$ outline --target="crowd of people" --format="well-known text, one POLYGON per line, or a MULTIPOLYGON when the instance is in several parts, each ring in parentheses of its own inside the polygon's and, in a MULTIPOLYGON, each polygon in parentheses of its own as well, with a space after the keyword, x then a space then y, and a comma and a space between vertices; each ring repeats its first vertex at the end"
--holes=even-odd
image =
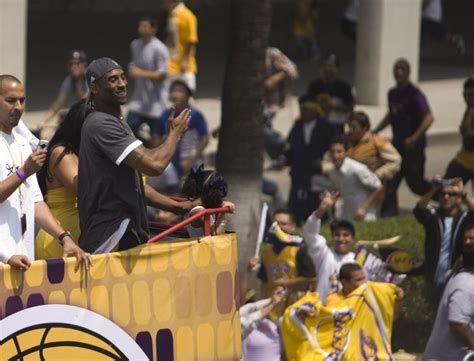
MULTIPOLYGON (((241 315, 244 360, 291 360, 310 359, 312 352, 316 353, 316 345, 311 352, 305 348, 305 343, 311 342, 311 336, 303 330, 313 327, 314 337, 319 337, 318 342, 327 346, 328 327, 316 322, 322 306, 333 308, 349 307, 350 302, 361 293, 368 300, 373 301, 370 288, 385 285, 393 285, 379 290, 388 303, 378 300, 374 303, 385 313, 383 318, 392 317, 385 327, 366 320, 363 311, 351 316, 352 328, 357 323, 364 323, 365 338, 374 339, 384 332, 390 333, 393 320, 399 315, 404 295, 403 289, 398 285, 404 278, 402 274, 388 276, 389 264, 385 262, 360 264, 360 259, 353 250, 356 238, 356 226, 348 220, 332 220, 330 227, 333 247, 329 247, 325 238, 320 233, 322 218, 332 208, 340 195, 336 192, 326 192, 322 198, 319 206, 313 211, 304 224, 302 236, 298 234, 295 214, 283 209, 275 211, 259 256, 250 259, 247 270, 241 281, 242 308, 241 315), (252 276, 256 269, 261 289, 259 298, 250 286, 252 276), (303 313, 298 322, 292 313, 295 306, 297 311, 303 313), (313 291, 317 292, 316 298, 307 297, 313 291), (301 334, 295 345, 295 334, 301 334)), ((419 201, 414 211, 416 217, 426 230, 425 251, 425 262, 409 274, 423 274, 427 281, 424 296, 437 310, 436 320, 423 356, 427 360, 462 360, 473 348, 474 295, 472 291, 473 258, 474 254, 474 216, 473 199, 464 195, 461 178, 456 178, 448 184, 435 183, 430 191, 419 201), (441 196, 439 209, 428 206, 429 201, 436 192, 441 196), (460 206, 463 199, 467 204, 467 210, 462 210, 460 206)), ((353 342, 346 340, 359 337, 350 333, 342 336, 342 343, 353 342)), ((334 311, 332 316, 327 315, 325 320, 335 318, 334 331, 339 326, 334 311)), ((334 349, 334 357, 342 355, 341 349, 334 349)), ((346 321, 340 320, 340 325, 346 321)))
MULTIPOLYGON (((410 79, 410 64, 406 59, 398 58, 393 67, 395 86, 388 91, 388 112, 374 128, 366 112, 357 111, 352 85, 339 75, 339 58, 334 54, 322 55, 313 38, 304 35, 305 29, 296 27, 302 45, 318 56, 320 76, 309 83, 306 92, 299 97, 300 114, 286 138, 273 129, 274 116, 285 104, 289 83, 299 76, 297 67, 281 50, 272 47, 266 48, 264 90, 262 113, 265 150, 276 168, 289 167, 291 184, 287 205, 273 211, 260 253, 251 259, 241 278, 241 318, 244 360, 273 360, 292 359, 291 353, 300 346, 284 337, 291 306, 309 292, 317 291, 317 301, 309 301, 295 310, 297 319, 312 319, 321 302, 326 308, 345 305, 357 289, 362 295, 375 291, 389 302, 383 306, 391 321, 399 312, 404 293, 398 285, 405 276, 392 273, 387 263, 359 264, 354 248, 357 243, 355 221, 375 221, 378 217, 395 216, 399 213, 397 191, 403 178, 411 190, 421 197, 412 213, 425 230, 425 260, 412 274, 423 274, 427 280, 425 297, 439 311, 424 357, 428 360, 457 360, 474 348, 474 202, 464 189, 474 174, 474 78, 466 79, 463 90, 466 110, 460 126, 463 144, 447 167, 444 175, 425 179, 426 133, 434 120, 427 98, 410 79), (322 222, 330 220, 331 246, 320 233, 322 222), (254 292, 249 285, 256 268, 262 291, 254 292), (389 140, 377 133, 390 125, 394 139, 389 140), (392 286, 378 288, 381 283, 392 286)), ((93 266, 91 255, 129 249, 146 242, 151 236, 148 221, 175 223, 204 209, 226 207, 233 213, 234 203, 224 200, 229 190, 222 174, 203 167, 205 149, 209 142, 208 126, 204 115, 192 102, 197 91, 196 74, 197 18, 180 0, 165 0, 168 17, 165 41, 157 39, 158 25, 154 19, 145 16, 138 21, 138 37, 130 45, 130 63, 123 67, 111 58, 103 57, 89 62, 83 50, 71 50, 68 59, 69 75, 64 79, 59 93, 42 122, 39 133, 33 134, 22 121, 26 95, 22 82, 13 75, 0 75, 0 262, 27 272, 32 260, 76 256, 76 268, 93 266), (177 201, 164 195, 183 195, 186 201, 177 201), (132 94, 128 97, 128 77, 134 81, 132 94), (124 105, 128 107, 127 117, 121 112, 124 105)), ((211 217, 211 231, 215 236, 226 232, 225 213, 211 217)), ((203 219, 197 218, 185 228, 190 238, 203 236, 203 219)), ((271 181, 263 179, 262 192, 274 196, 274 204, 283 205, 271 181)), ((437 1, 424 1, 426 26, 434 31, 427 14, 434 13, 437 1)), ((445 31, 443 37, 459 47, 459 38, 445 31)), ((370 340, 377 330, 364 334, 370 340)), ((342 24, 349 30, 349 16, 342 24)), ((353 14, 359 3, 353 0, 353 14)))
MULTIPOLYGON (((423 357, 428 360, 460 360, 473 348, 474 334, 473 294, 470 286, 463 289, 459 282, 472 275, 472 230, 474 226, 474 201, 465 190, 465 185, 473 180, 474 168, 473 77, 467 78, 462 86, 466 109, 459 128, 462 139, 461 148, 447 165, 444 174, 429 179, 425 177, 426 151, 427 147, 426 132, 435 121, 427 97, 410 79, 410 63, 401 57, 393 65, 394 87, 388 90, 388 111, 376 126, 372 127, 368 114, 355 109, 355 98, 351 85, 339 76, 339 60, 335 54, 320 55, 319 65, 320 77, 310 82, 306 92, 299 97, 300 114, 286 138, 272 135, 265 144, 268 155, 273 159, 275 168, 289 166, 291 183, 287 210, 276 212, 266 240, 269 248, 264 247, 259 260, 252 259, 251 264, 259 262, 263 271, 258 274, 266 302, 255 304, 280 310, 280 315, 285 323, 284 309, 292 304, 313 286, 326 305, 333 305, 333 299, 340 300, 365 282, 387 282, 387 278, 371 269, 370 264, 348 271, 356 258, 352 250, 355 237, 355 228, 352 221, 372 221, 380 217, 397 216, 399 212, 397 196, 400 183, 404 178, 412 192, 421 197, 412 212, 425 231, 425 255, 423 264, 411 271, 412 275, 423 274, 426 280, 424 297, 434 309, 438 309, 435 325, 423 357), (331 226, 334 248, 329 248, 324 238, 319 235, 320 221, 333 218, 331 226), (287 220, 277 220, 283 212, 295 226, 304 224, 303 240, 295 240, 294 230, 287 228, 287 220), (390 141, 379 134, 387 126, 391 127, 393 137, 390 141), (276 238, 273 229, 278 227, 290 236, 276 238), (344 293, 344 284, 350 280, 355 287, 344 293), (281 296, 283 285, 288 302, 281 296), (443 343, 443 336, 448 338, 447 344, 443 343)), ((293 347, 285 337, 284 328, 270 328, 267 320, 256 326, 255 320, 252 324, 254 335, 245 331, 249 336, 243 340, 248 361, 259 359, 256 355, 271 354, 274 360, 284 359, 293 347), (263 335, 267 335, 266 352, 254 346, 263 346, 263 335), (275 329, 279 332, 280 338, 272 336, 275 329)), ((446 39, 463 51, 462 38, 445 32, 446 39)), ((395 288, 397 304, 404 297, 401 289, 395 288)), ((436 4, 427 2, 426 14, 436 4)), ((395 277, 388 282, 399 283, 401 278, 395 277)), ((262 307, 261 314, 268 315, 262 307)), ((391 267, 382 262, 382 267, 391 267)))
MULTIPOLYGON (((459 129, 462 139, 461 149, 447 165, 444 173, 427 180, 425 172, 427 142, 426 133, 435 120, 426 96, 410 79, 410 63, 401 57, 393 65, 394 87, 388 90, 388 112, 373 128, 367 114, 355 109, 355 98, 352 85, 339 76, 339 58, 334 54, 318 54, 320 77, 310 82, 306 92, 299 97, 300 114, 286 138, 272 132, 264 132, 266 150, 276 168, 289 167, 291 184, 286 210, 279 209, 275 213, 259 258, 250 259, 241 292, 250 297, 247 286, 252 270, 260 265, 258 275, 264 300, 249 304, 252 313, 242 312, 244 360, 258 360, 265 354, 268 360, 292 359, 295 345, 285 336, 285 324, 288 311, 308 290, 315 289, 324 305, 333 306, 345 299, 357 288, 365 284, 384 282, 397 283, 404 279, 400 275, 387 279, 387 273, 372 269, 370 263, 360 266, 353 251, 356 233, 353 221, 372 221, 380 217, 397 216, 399 212, 397 195, 400 182, 405 179, 409 187, 420 199, 412 212, 425 231, 425 256, 422 265, 414 268, 409 274, 423 274, 426 280, 424 297, 434 309, 438 309, 435 325, 423 357, 428 360, 460 360, 473 348, 474 334, 474 294, 470 287, 462 288, 461 283, 472 275, 472 235, 474 224, 474 199, 465 192, 465 184, 473 180, 474 168, 473 77, 467 78, 462 87, 466 110, 459 129), (327 247, 325 238, 319 235, 321 221, 332 219, 330 226, 334 247, 327 247), (390 140, 378 134, 389 125, 394 137, 390 140), (294 230, 303 223, 303 238, 294 230)), ((441 32, 441 20, 434 24, 427 16, 442 5, 436 1, 425 1, 422 27, 433 30, 435 24, 441 32)), ((464 45, 460 36, 448 33, 444 29, 438 40, 446 40, 463 52, 464 45)), ((396 316, 403 298, 403 290, 397 287, 390 290, 395 296, 394 311, 396 316)), ((376 266, 391 269, 388 264, 381 262, 376 266)), ((358 2, 354 0, 351 6, 358 7, 358 2)), ((299 341, 302 349, 305 341, 299 341)))

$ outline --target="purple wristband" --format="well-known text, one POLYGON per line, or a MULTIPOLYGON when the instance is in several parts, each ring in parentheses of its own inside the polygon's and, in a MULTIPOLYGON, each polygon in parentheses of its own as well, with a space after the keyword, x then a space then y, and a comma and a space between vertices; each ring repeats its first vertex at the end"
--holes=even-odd
POLYGON ((27 180, 24 174, 19 166, 16 169, 16 173, 23 183, 26 183, 27 180))

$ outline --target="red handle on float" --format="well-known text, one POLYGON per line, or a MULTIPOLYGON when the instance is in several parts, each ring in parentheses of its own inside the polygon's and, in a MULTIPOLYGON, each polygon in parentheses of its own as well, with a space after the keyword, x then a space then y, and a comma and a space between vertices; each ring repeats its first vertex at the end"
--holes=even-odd
POLYGON ((204 209, 184 220, 149 239, 146 243, 153 243, 158 241, 183 228, 194 221, 199 218, 204 217, 204 236, 211 236, 211 226, 210 217, 212 214, 227 213, 231 213, 230 207, 220 207, 222 208, 204 209))

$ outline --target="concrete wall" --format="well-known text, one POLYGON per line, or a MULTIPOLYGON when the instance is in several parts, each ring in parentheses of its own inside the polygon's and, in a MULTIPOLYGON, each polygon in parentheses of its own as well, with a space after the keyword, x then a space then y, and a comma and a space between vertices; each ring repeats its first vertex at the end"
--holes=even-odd
POLYGON ((26 40, 27 0, 0 0, 0 74, 13 74, 21 80, 25 82, 26 68, 26 40))
MULTIPOLYGON (((146 14, 159 17, 161 13, 161 1, 154 0, 30 0, 28 14, 27 70, 29 103, 29 109, 44 109, 53 99, 66 72, 65 57, 68 50, 74 48, 81 48, 87 51, 91 58, 108 55, 125 64, 129 61, 128 43, 136 36, 136 22, 141 15, 146 14)), ((230 0, 190 0, 186 2, 198 16, 200 41, 198 49, 198 97, 210 97, 219 96, 224 72, 226 51, 228 44, 228 17, 230 0)), ((355 52, 353 44, 343 36, 340 30, 340 21, 347 0, 319 0, 318 32, 321 49, 326 52, 333 51, 340 55, 342 62, 342 72, 346 78, 353 79, 354 74, 355 52)), ((271 44, 279 47, 298 62, 302 75, 295 85, 296 93, 301 95, 311 78, 317 74, 316 63, 299 59, 297 49, 291 33, 291 25, 294 0, 274 0, 271 44)), ((465 61, 446 45, 427 41, 421 49, 422 66, 420 70, 420 79, 464 77, 466 73, 465 61)), ((473 64, 474 54, 474 23, 471 18, 474 13, 474 0, 444 1, 446 23, 455 31, 462 31, 466 36, 468 48, 468 59, 473 64)))
POLYGON ((414 83, 418 82, 421 0, 361 0, 360 17, 357 35, 357 47, 355 81, 358 101, 362 104, 373 105, 386 104, 386 95, 387 89, 393 86, 393 76, 392 70, 394 62, 401 57, 407 59, 411 65, 411 78, 414 83))

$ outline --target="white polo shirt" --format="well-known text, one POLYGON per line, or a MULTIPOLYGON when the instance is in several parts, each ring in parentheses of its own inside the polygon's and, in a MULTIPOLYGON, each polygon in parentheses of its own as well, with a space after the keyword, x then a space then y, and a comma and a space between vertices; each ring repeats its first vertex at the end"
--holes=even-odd
MULTIPOLYGON (((4 202, 0 203, 0 262, 6 263, 11 256, 17 254, 27 255, 30 260, 34 260, 34 203, 43 200, 43 199, 35 174, 27 179, 26 183, 17 188, 4 202), (26 232, 22 234, 21 220, 23 213, 26 218, 26 232)), ((12 134, 0 133, 0 181, 4 180, 10 175, 15 173, 15 166, 22 166, 31 153, 31 147, 27 138, 22 134, 14 129, 12 134)))

